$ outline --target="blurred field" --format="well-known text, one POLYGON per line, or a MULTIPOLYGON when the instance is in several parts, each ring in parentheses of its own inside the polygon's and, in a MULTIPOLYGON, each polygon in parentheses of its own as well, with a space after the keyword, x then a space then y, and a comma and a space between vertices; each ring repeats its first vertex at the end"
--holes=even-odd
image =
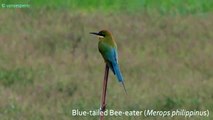
MULTIPOLYGON (((100 6, 101 11, 108 8, 106 13, 100 13, 94 8, 95 4, 101 4, 94 1, 90 4, 83 6, 83 3, 79 3, 80 8, 75 7, 59 9, 51 9, 57 4, 61 5, 63 3, 52 3, 50 8, 20 9, 0 9, 0 97, 0 120, 78 120, 86 119, 91 120, 98 119, 98 117, 72 117, 72 109, 89 110, 99 109, 101 89, 104 69, 104 63, 97 49, 98 39, 88 33, 105 29, 111 30, 118 43, 120 65, 125 79, 128 95, 125 95, 123 89, 118 83, 114 76, 110 72, 108 91, 107 108, 117 110, 143 110, 147 109, 164 110, 174 110, 178 109, 195 110, 210 110, 210 117, 194 117, 190 118, 178 117, 173 118, 149 117, 107 117, 108 120, 139 120, 143 119, 152 120, 179 119, 201 120, 209 120, 213 119, 213 61, 213 15, 210 6, 213 2, 207 3, 205 0, 197 2, 190 0, 187 2, 197 3, 197 7, 185 7, 187 15, 178 11, 182 10, 177 7, 177 14, 170 16, 174 8, 170 6, 166 7, 164 12, 153 10, 152 15, 147 11, 139 12, 137 6, 133 7, 137 2, 130 4, 130 9, 135 13, 127 12, 119 7, 118 0, 113 1, 109 0, 109 4, 113 3, 120 12, 112 13, 109 6, 100 6), (90 9, 84 6, 91 6, 93 12, 89 13, 90 9), (206 7, 198 8, 202 5, 206 7)), ((156 3, 152 1, 149 3, 151 12, 156 3)), ((78 2, 70 1, 68 5, 78 2)), ((149 0, 144 0, 145 4, 149 0)), ((160 3, 164 6, 164 1, 160 3)), ((38 2, 36 5, 43 4, 38 2)))
POLYGON ((66 10, 68 9, 72 11, 79 10, 86 12, 102 11, 107 12, 129 12, 133 13, 137 11, 143 12, 151 14, 157 12, 161 14, 169 14, 174 15, 179 14, 183 15, 196 13, 197 14, 202 14, 213 10, 213 1, 209 0, 165 0, 114 0, 64 0, 61 1, 57 0, 15 0, 17 1, 11 0, 1 0, 0 2, 7 4, 16 3, 22 3, 29 4, 32 6, 30 7, 41 9, 41 8, 66 10))

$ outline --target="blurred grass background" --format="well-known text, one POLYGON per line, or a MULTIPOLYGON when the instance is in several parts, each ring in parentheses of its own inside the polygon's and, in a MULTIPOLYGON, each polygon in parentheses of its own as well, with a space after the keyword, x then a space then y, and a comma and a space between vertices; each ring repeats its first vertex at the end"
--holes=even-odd
POLYGON ((3 4, 4 3, 8 4, 17 3, 23 3, 32 5, 33 8, 38 8, 38 9, 42 8, 57 9, 73 10, 90 11, 95 11, 99 10, 107 12, 129 12, 142 11, 148 13, 159 12, 157 13, 164 14, 170 14, 174 15, 179 14, 203 13, 208 12, 213 10, 213 1, 209 0, 166 0, 168 1, 162 0, 130 0, 132 1, 126 0, 89 0, 91 1, 85 0, 65 0, 61 1, 53 0, 50 1, 48 0, 1 0, 3 4))
POLYGON ((30 0, 1 0, 0 4, 30 4, 32 8, 26 9, 0 8, 0 97, 0 119, 3 120, 58 120, 83 119, 88 120, 98 119, 98 117, 72 117, 72 109, 89 110, 94 110, 99 109, 101 88, 104 70, 104 63, 97 49, 98 40, 88 32, 104 29, 111 30, 118 43, 119 57, 120 66, 125 79, 128 95, 126 95, 114 76, 110 73, 109 84, 108 89, 107 108, 117 110, 143 110, 147 109, 166 110, 186 109, 187 110, 204 110, 208 109, 210 112, 210 117, 196 117, 188 118, 178 117, 172 118, 150 117, 146 118, 142 116, 138 117, 107 117, 108 120, 120 119, 128 120, 153 119, 157 120, 174 119, 211 120, 213 112, 213 68, 212 70, 213 62, 213 31, 213 16, 212 11, 213 2, 209 0, 157 0, 134 0, 130 1, 124 0, 93 0, 89 1, 83 0, 72 0, 56 1, 38 0, 34 1, 30 0))

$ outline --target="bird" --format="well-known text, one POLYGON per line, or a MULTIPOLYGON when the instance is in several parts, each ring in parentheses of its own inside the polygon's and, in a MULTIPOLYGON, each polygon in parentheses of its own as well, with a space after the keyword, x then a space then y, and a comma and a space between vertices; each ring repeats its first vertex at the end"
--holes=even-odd
POLYGON ((119 64, 118 61, 118 56, 117 45, 113 36, 112 33, 107 30, 102 30, 98 32, 90 32, 90 34, 93 34, 98 36, 99 40, 98 45, 98 49, 102 56, 105 62, 111 70, 113 73, 117 78, 117 79, 122 85, 124 89, 125 93, 127 93, 124 82, 124 79, 120 70, 119 64))

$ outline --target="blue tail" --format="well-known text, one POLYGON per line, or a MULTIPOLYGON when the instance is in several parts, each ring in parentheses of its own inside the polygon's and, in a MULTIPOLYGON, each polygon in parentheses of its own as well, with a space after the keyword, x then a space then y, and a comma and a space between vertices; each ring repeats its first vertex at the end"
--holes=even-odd
POLYGON ((119 82, 123 82, 124 81, 123 78, 122 74, 119 68, 119 66, 116 62, 114 65, 113 63, 113 68, 116 76, 119 82))
POLYGON ((125 86, 123 77, 121 72, 119 68, 119 64, 115 63, 113 66, 115 74, 119 82, 121 82, 126 94, 127 94, 127 92, 125 86))
POLYGON ((117 78, 120 83, 122 83, 122 85, 124 89, 126 94, 127 94, 127 92, 125 86, 123 77, 121 72, 119 68, 119 64, 117 63, 113 63, 111 64, 107 64, 110 65, 110 68, 117 78))

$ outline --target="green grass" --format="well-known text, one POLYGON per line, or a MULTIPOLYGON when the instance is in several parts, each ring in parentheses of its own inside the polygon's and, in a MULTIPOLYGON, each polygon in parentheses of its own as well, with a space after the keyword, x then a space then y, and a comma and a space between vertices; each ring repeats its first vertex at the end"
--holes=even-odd
POLYGON ((5 86, 10 86, 14 84, 27 85, 25 84, 31 83, 31 84, 33 83, 34 75, 32 74, 36 73, 30 69, 22 68, 17 68, 13 70, 0 69, 0 82, 5 86))
POLYGON ((0 119, 5 120, 19 119, 24 120, 61 120, 80 119, 91 120, 98 119, 98 117, 72 117, 72 109, 87 110, 95 110, 99 109, 104 68, 104 62, 97 48, 98 39, 88 33, 105 29, 111 30, 115 37, 118 45, 119 55, 119 61, 125 80, 128 95, 126 95, 122 88, 118 83, 114 75, 110 72, 108 89, 107 104, 108 109, 120 110, 124 111, 153 109, 158 110, 174 110, 178 109, 193 110, 210 110, 210 117, 194 117, 190 118, 178 117, 171 118, 153 117, 107 117, 106 120, 124 119, 125 120, 138 120, 145 119, 150 120, 154 119, 159 120, 178 120, 182 119, 197 120, 203 119, 208 120, 213 120, 213 106, 213 77, 212 64, 213 58, 212 53, 213 49, 212 44, 213 32, 213 17, 210 6, 212 2, 190 0, 186 2, 180 1, 176 7, 171 7, 172 2, 178 3, 178 1, 165 2, 160 0, 158 4, 151 1, 144 1, 143 5, 136 2, 128 3, 128 7, 127 11, 132 11, 139 14, 130 14, 125 11, 125 4, 117 1, 100 1, 105 5, 95 9, 95 4, 99 5, 98 1, 92 1, 90 4, 85 1, 73 1, 67 4, 58 2, 58 7, 55 2, 49 1, 48 5, 44 2, 37 0, 37 3, 32 3, 34 9, 0 9, 1 14, 0 21, 0 35, 0 119), (185 7, 182 9, 177 6, 186 5, 193 5, 197 7, 185 7), (98 14, 99 10, 104 10, 106 8, 106 13, 98 14), (161 4, 164 6, 162 11, 156 12, 160 8, 161 4), (113 10, 118 10, 118 13, 112 13, 113 10), (138 7, 147 4, 144 8, 138 7), (146 9, 142 13, 140 9, 146 9), (204 15, 193 15, 199 13, 204 15), (171 16, 167 14, 176 14, 171 16))
POLYGON ((213 1, 209 0, 186 0, 188 1, 182 0, 166 0, 168 1, 162 0, 130 0, 132 1, 126 0, 89 0, 91 1, 85 0, 65 0, 61 1, 53 0, 52 1, 46 0, 21 0, 17 1, 11 0, 4 0, 0 2, 2 3, 9 4, 13 3, 17 3, 30 4, 32 9, 33 8, 39 8, 58 9, 62 9, 77 10, 95 12, 93 11, 110 12, 117 12, 121 11, 132 12, 147 13, 152 14, 156 12, 160 13, 161 14, 169 14, 173 15, 182 14, 180 15, 203 13, 209 12, 213 10, 213 1))

